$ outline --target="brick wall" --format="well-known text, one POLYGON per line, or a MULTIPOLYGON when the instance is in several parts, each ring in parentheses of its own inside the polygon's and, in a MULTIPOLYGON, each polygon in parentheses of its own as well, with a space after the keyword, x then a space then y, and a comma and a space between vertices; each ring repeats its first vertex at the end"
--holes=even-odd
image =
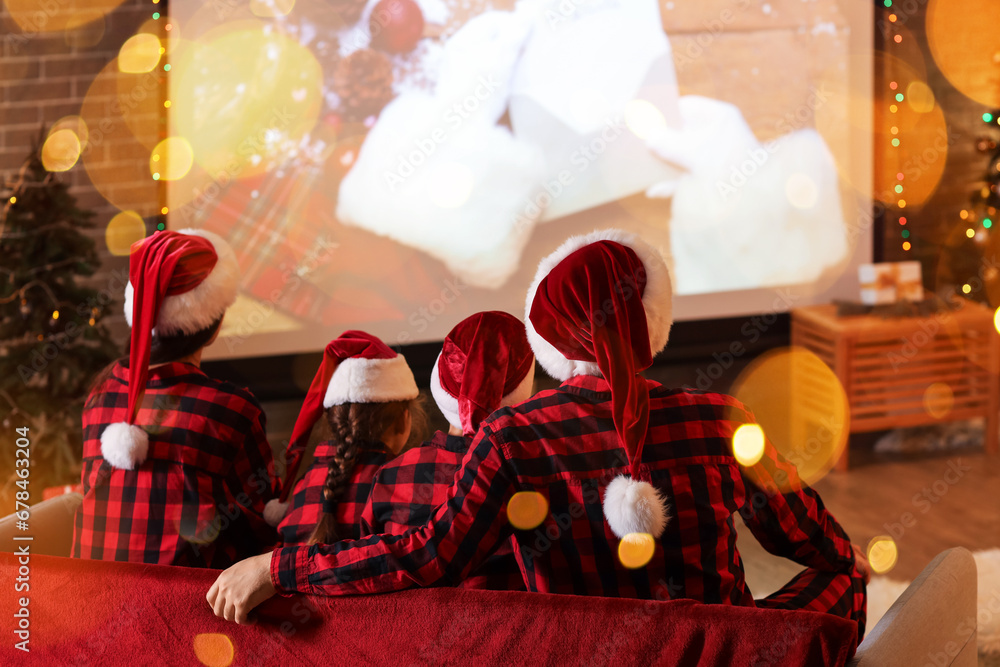
MULTIPOLYGON (((36 2, 0 2, 0 184, 15 176, 43 126, 48 127, 67 116, 82 115, 87 122, 92 141, 84 147, 85 155, 68 171, 61 174, 82 207, 95 211, 95 228, 90 232, 102 256, 102 267, 91 283, 99 289, 108 285, 113 272, 127 267, 127 259, 110 255, 103 236, 108 223, 121 207, 137 209, 148 221, 158 208, 156 184, 151 180, 148 169, 149 151, 161 126, 156 100, 163 94, 156 79, 143 82, 150 100, 129 107, 130 82, 118 72, 114 62, 123 43, 150 20, 154 11, 164 11, 165 3, 154 4, 151 0, 126 0, 103 17, 94 12, 95 20, 69 29, 49 30, 74 15, 79 22, 82 11, 73 9, 74 0, 40 0, 36 2), (20 25, 11 15, 18 6, 33 6, 20 25), (120 206, 113 205, 94 184, 100 180, 102 189, 120 206), (113 109, 131 113, 128 121, 113 109)), ((127 330, 118 305, 110 306, 112 328, 123 338, 127 330)), ((89 7, 115 5, 115 0, 85 3, 89 7)), ((121 291, 115 290, 114 297, 120 305, 121 291)))

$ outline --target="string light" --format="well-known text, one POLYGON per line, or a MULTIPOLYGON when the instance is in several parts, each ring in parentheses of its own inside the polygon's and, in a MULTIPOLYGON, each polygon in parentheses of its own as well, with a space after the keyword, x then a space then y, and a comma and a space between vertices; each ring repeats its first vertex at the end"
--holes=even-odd
POLYGON ((161 208, 161 214, 166 215, 169 211, 168 207, 165 206, 161 208))
POLYGON ((968 218, 969 214, 968 210, 962 209, 964 210, 961 210, 959 215, 962 220, 966 220, 968 218))
POLYGON ((901 234, 903 236, 901 237, 905 239, 909 238, 910 233, 909 230, 904 229, 901 234))
POLYGON ((897 43, 901 43, 902 39, 902 36, 898 34, 896 36, 895 34, 894 41, 897 43))
POLYGON ((154 12, 152 16, 152 17, 154 20, 158 20, 160 17, 160 13, 158 12, 154 12))
POLYGON ((975 236, 975 230, 969 227, 966 231, 966 236, 971 239, 975 236))
POLYGON ((899 224, 902 225, 906 225, 907 223, 907 218, 905 217, 900 217, 899 220, 899 224))
POLYGON ((905 251, 909 251, 911 248, 911 244, 908 240, 902 244, 902 249, 905 251))
POLYGON ((970 285, 965 283, 962 287, 962 292, 966 294, 967 294, 971 293, 972 289, 970 285))
POLYGON ((16 196, 12 196, 9 198, 9 202, 12 204, 16 204, 17 200, 17 198, 16 196))
POLYGON ((984 228, 988 229, 992 227, 992 220, 989 218, 985 218, 982 223, 984 228))
POLYGON ((901 103, 904 99, 904 95, 901 93, 897 93, 895 97, 896 101, 901 103))
POLYGON ((164 107, 166 108, 170 108, 171 106, 171 102, 170 100, 166 100, 165 102, 164 100, 164 107))
POLYGON ((58 320, 60 315, 58 310, 54 310, 52 314, 52 319, 54 320, 58 320))
POLYGON ((984 122, 988 122, 986 123, 992 122, 993 118, 992 114, 988 112, 985 112, 982 117, 984 122))

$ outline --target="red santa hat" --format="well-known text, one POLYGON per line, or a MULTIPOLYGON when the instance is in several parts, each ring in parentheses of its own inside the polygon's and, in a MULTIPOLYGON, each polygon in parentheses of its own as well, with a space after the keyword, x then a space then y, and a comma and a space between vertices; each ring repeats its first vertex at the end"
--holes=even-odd
POLYGON ((352 330, 345 332, 326 346, 321 364, 308 391, 301 411, 294 426, 286 451, 286 473, 280 497, 266 503, 264 518, 270 525, 277 526, 288 510, 288 498, 292 490, 312 429, 328 407, 349 403, 383 403, 417 398, 419 392, 412 372, 403 356, 395 352, 379 339, 365 332, 352 330))
POLYGON ((446 337, 431 374, 431 391, 436 403, 450 424, 459 429, 467 436, 474 435, 482 421, 498 408, 517 404, 530 397, 534 376, 534 358, 527 340, 524 324, 508 313, 497 311, 488 311, 475 314, 459 323, 446 337))
POLYGON ((539 363, 552 376, 562 381, 581 374, 602 376, 611 386, 613 423, 629 460, 629 476, 619 475, 606 489, 603 505, 604 514, 613 532, 621 539, 631 533, 648 533, 658 538, 666 527, 667 517, 665 503, 655 488, 644 479, 640 464, 648 426, 649 400, 647 385, 639 373, 651 365, 653 356, 665 346, 672 321, 672 288, 668 269, 660 253, 632 233, 611 229, 570 239, 542 261, 527 295, 526 333, 539 363))
POLYGON ((222 238, 208 231, 187 229, 179 231, 160 231, 131 245, 129 280, 125 293, 125 317, 132 329, 129 354, 128 411, 126 420, 108 425, 100 437, 103 458, 114 468, 133 469, 145 460, 148 452, 148 434, 134 423, 141 399, 146 386, 152 334, 164 335, 193 334, 208 327, 222 316, 236 298, 240 273, 233 251, 222 238))

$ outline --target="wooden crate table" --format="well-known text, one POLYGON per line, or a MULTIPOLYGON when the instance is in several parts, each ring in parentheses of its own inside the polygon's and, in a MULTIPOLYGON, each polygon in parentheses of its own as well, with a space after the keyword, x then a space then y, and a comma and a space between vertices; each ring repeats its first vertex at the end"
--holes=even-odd
MULTIPOLYGON (((980 304, 963 299, 959 309, 926 316, 885 318, 871 315, 839 316, 835 305, 819 305, 792 309, 791 344, 811 350, 835 372, 847 395, 850 412, 850 434, 981 417, 985 418, 985 452, 996 453, 998 448, 998 411, 1000 407, 1000 337, 994 327, 993 312, 980 304)), ((836 466, 840 470, 848 469, 848 446, 836 466)))

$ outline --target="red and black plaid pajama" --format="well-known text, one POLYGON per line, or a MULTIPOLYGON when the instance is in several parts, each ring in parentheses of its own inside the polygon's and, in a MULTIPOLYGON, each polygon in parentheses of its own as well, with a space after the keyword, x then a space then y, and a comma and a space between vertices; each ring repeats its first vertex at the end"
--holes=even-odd
POLYGON ((271 563, 272 580, 278 591, 331 595, 370 593, 459 581, 480 566, 495 547, 512 535, 528 591, 652 599, 688 598, 708 603, 756 606, 746 583, 733 520, 737 514, 772 553, 792 559, 818 575, 801 577, 791 583, 798 606, 837 614, 857 621, 863 636, 865 596, 849 539, 812 489, 801 485, 794 466, 782 458, 768 441, 762 460, 747 469, 736 463, 730 445, 736 427, 755 420, 737 400, 724 395, 668 389, 648 380, 651 416, 639 474, 665 494, 672 516, 647 566, 633 570, 620 565, 616 555, 618 542, 604 518, 601 504, 606 485, 617 475, 628 471, 628 461, 614 430, 608 384, 598 377, 578 376, 513 408, 502 408, 485 421, 464 458, 445 502, 422 527, 400 535, 377 535, 334 544, 274 550, 271 563), (550 511, 544 523, 532 531, 515 530, 506 519, 506 503, 516 491, 536 491, 546 497, 550 511))
MULTIPOLYGON (((307 543, 322 515, 324 502, 323 494, 330 462, 336 453, 337 445, 332 441, 323 441, 316 446, 313 460, 305 473, 295 485, 288 512, 278 527, 283 545, 303 545, 307 543)), ((347 485, 341 492, 336 504, 335 523, 336 534, 343 539, 356 539, 361 536, 360 525, 363 511, 368 498, 374 476, 380 467, 390 459, 391 455, 382 443, 359 443, 356 463, 347 485)))
MULTIPOLYGON (((371 492, 361 518, 361 536, 383 533, 401 534, 414 527, 422 526, 431 516, 436 508, 447 500, 449 489, 472 439, 438 431, 427 443, 409 450, 382 466, 374 478, 371 492)), ((524 582, 514 555, 512 541, 504 544, 467 578, 458 584, 464 588, 497 590, 525 590, 524 582)))
POLYGON ((250 391, 208 377, 196 366, 176 362, 150 368, 147 386, 134 423, 149 434, 148 458, 133 470, 114 469, 102 456, 100 437, 107 425, 126 420, 129 370, 119 361, 108 378, 88 397, 83 414, 83 502, 75 517, 73 557, 200 567, 223 568, 275 545, 274 531, 263 521, 264 504, 277 494, 272 453, 265 434, 265 415, 250 391))

